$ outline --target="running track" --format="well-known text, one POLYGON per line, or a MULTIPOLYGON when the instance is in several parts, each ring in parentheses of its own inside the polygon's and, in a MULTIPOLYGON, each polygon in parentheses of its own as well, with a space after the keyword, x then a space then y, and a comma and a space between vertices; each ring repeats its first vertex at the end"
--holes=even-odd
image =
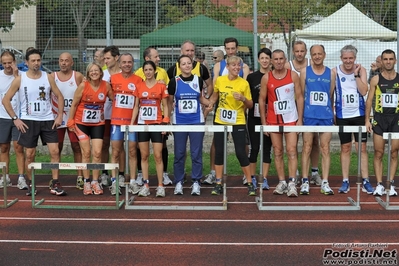
MULTIPOLYGON (((19 201, 7 209, 0 209, 0 265, 323 265, 323 253, 326 248, 344 252, 344 248, 332 248, 335 243, 386 243, 385 251, 399 249, 398 231, 399 227, 399 211, 388 211, 383 209, 372 196, 361 193, 361 211, 258 211, 254 197, 246 196, 246 187, 242 186, 240 177, 230 177, 227 182, 228 211, 179 211, 125 210, 124 206, 119 210, 82 210, 32 209, 30 198, 14 186, 8 189, 9 200, 19 197, 19 201)), ((311 195, 292 198, 271 194, 278 180, 272 177, 269 181, 273 187, 264 194, 264 201, 271 204, 296 205, 306 202, 306 205, 346 205, 348 196, 356 199, 355 182, 351 180, 351 191, 347 194, 337 194, 340 178, 330 178, 330 184, 336 193, 333 197, 320 194, 317 187, 311 186, 311 195)), ((46 198, 45 204, 78 204, 83 201, 90 204, 113 205, 115 201, 106 188, 102 196, 83 196, 81 191, 73 188, 74 176, 62 176, 60 180, 69 193, 67 197, 58 197, 51 195, 46 187, 49 176, 37 176, 39 192, 36 199, 46 198)), ((210 196, 210 186, 203 186, 200 197, 191 196, 188 182, 182 196, 174 196, 172 187, 168 187, 166 198, 156 200, 153 188, 148 198, 136 198, 136 204, 169 204, 179 205, 183 202, 188 202, 192 205, 204 204, 221 205, 222 196, 210 196)), ((391 205, 399 206, 399 198, 391 198, 391 205)))

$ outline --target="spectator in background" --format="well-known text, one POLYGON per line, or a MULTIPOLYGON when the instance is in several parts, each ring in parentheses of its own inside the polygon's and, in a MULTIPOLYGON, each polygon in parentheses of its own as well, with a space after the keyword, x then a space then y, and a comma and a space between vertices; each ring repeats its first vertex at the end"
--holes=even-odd
POLYGON ((206 56, 204 52, 199 51, 197 52, 196 52, 195 56, 195 60, 200 63, 207 67, 208 71, 210 71, 210 67, 207 61, 206 60, 206 56))
POLYGON ((95 52, 94 53, 94 57, 93 55, 94 62, 95 62, 101 66, 102 70, 106 70, 107 69, 107 65, 105 63, 103 49, 96 48, 95 52))
POLYGON ((379 55, 378 57, 377 55, 375 62, 371 63, 370 68, 371 68, 369 73, 368 82, 370 85, 371 78, 375 76, 375 75, 379 75, 381 72, 381 55, 379 55))

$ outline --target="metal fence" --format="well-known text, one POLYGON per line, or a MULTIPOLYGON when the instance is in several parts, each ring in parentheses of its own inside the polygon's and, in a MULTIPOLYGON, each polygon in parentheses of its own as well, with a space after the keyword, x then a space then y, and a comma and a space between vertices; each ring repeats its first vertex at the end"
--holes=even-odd
MULTIPOLYGON (((253 50, 265 47, 272 49, 284 49, 291 56, 290 44, 296 39, 303 39, 309 45, 320 42, 325 45, 327 53, 326 64, 332 68, 339 63, 339 49, 346 44, 353 44, 359 48, 358 61, 368 68, 378 54, 387 47, 396 50, 396 32, 397 12, 395 0, 353 1, 348 5, 347 1, 310 0, 305 1, 293 0, 287 1, 273 0, 253 2, 255 0, 193 0, 189 1, 173 0, 44 0, 32 1, 37 5, 25 6, 13 11, 13 5, 32 2, 18 0, 0 4, 0 27, 8 32, 0 32, 2 48, 14 51, 19 61, 23 61, 23 54, 28 47, 35 47, 42 51, 44 66, 50 71, 58 71, 58 57, 61 52, 68 51, 74 56, 75 68, 81 71, 87 63, 92 61, 95 49, 104 47, 110 43, 116 45, 124 52, 130 52, 135 56, 136 68, 140 66, 140 38, 145 34, 158 31, 199 15, 203 15, 227 25, 259 37, 259 47, 255 42, 255 37, 251 47, 240 47, 240 54, 251 68, 256 68, 253 50), (254 26, 254 17, 257 22, 254 26)), ((167 68, 173 64, 180 52, 179 45, 167 46, 156 42, 152 45, 160 48, 161 66, 167 68)), ((212 52, 216 49, 223 48, 223 41, 218 44, 198 44, 197 49, 205 53, 205 58, 212 67, 212 52)), ((212 28, 207 28, 208 34, 199 37, 205 39, 215 34, 222 36, 225 32, 217 32, 212 28)), ((186 32, 195 31, 206 26, 199 24, 186 32)), ((185 32, 177 32, 169 37, 174 37, 185 32)))

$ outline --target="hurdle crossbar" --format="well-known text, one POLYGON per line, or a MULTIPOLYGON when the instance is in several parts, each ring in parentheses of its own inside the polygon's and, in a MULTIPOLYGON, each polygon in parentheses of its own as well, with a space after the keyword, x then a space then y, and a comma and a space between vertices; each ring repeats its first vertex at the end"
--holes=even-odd
POLYGON ((391 153, 392 139, 399 139, 399 133, 383 133, 383 139, 388 140, 388 147, 387 172, 387 177, 385 189, 386 197, 386 201, 384 202, 381 197, 377 196, 376 198, 375 196, 376 201, 384 208, 387 210, 399 210, 399 206, 391 206, 390 203, 390 198, 389 194, 390 188, 392 184, 391 183, 390 177, 391 171, 390 166, 391 168, 391 153))
MULTIPOLYGON (((360 210, 360 196, 361 174, 361 141, 358 142, 358 159, 357 188, 357 202, 350 197, 347 198, 349 205, 337 206, 333 206, 329 205, 325 206, 304 206, 277 206, 273 205, 273 202, 263 202, 263 191, 261 185, 259 187, 259 197, 256 197, 255 200, 259 210, 280 211, 318 211, 322 210, 329 211, 343 211, 360 210)), ((260 153, 261 155, 260 162, 261 174, 263 171, 263 134, 266 133, 302 132, 324 132, 339 133, 343 132, 348 133, 354 133, 358 132, 360 141, 362 132, 366 132, 365 126, 269 126, 257 125, 255 127, 255 131, 260 133, 260 141, 261 149, 260 153)))
MULTIPOLYGON (((120 209, 124 203, 124 200, 119 201, 119 195, 118 190, 115 196, 115 206, 94 206, 68 205, 43 205, 45 199, 42 199, 36 202, 35 197, 35 169, 48 169, 55 170, 53 169, 68 170, 114 170, 118 171, 119 164, 115 163, 44 163, 36 162, 28 165, 28 166, 32 171, 31 189, 32 191, 32 208, 60 209, 109 209, 120 209)), ((119 181, 116 177, 116 187, 119 188, 119 181)))
POLYGON ((2 168, 2 172, 3 188, 3 193, 4 201, 3 205, 0 205, 0 208, 7 208, 14 204, 18 201, 18 198, 15 199, 9 202, 8 203, 7 196, 7 189, 6 172, 7 174, 6 167, 6 163, 4 162, 0 162, 0 167, 2 168))
MULTIPOLYGON (((136 201, 134 196, 129 197, 128 190, 126 187, 125 194, 125 209, 138 210, 227 210, 227 196, 226 187, 227 171, 226 167, 227 163, 227 133, 232 131, 233 126, 223 125, 131 125, 127 126, 121 127, 121 132, 188 132, 186 131, 195 132, 224 132, 224 150, 223 189, 223 196, 221 205, 213 206, 198 206, 196 205, 192 206, 184 205, 186 206, 174 205, 165 206, 163 205, 142 205, 134 204, 136 201)), ((128 134, 125 134, 125 148, 128 152, 128 134)), ((128 166, 128 161, 126 161, 126 166, 128 166)))

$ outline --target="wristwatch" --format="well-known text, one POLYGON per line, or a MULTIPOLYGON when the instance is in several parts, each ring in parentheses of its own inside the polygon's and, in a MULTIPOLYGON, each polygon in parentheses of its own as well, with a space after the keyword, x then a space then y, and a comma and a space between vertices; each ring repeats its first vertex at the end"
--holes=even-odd
POLYGON ((18 119, 18 117, 17 116, 13 116, 12 119, 14 121, 18 119))
POLYGON ((356 78, 360 78, 360 74, 356 75, 353 76, 356 78))

